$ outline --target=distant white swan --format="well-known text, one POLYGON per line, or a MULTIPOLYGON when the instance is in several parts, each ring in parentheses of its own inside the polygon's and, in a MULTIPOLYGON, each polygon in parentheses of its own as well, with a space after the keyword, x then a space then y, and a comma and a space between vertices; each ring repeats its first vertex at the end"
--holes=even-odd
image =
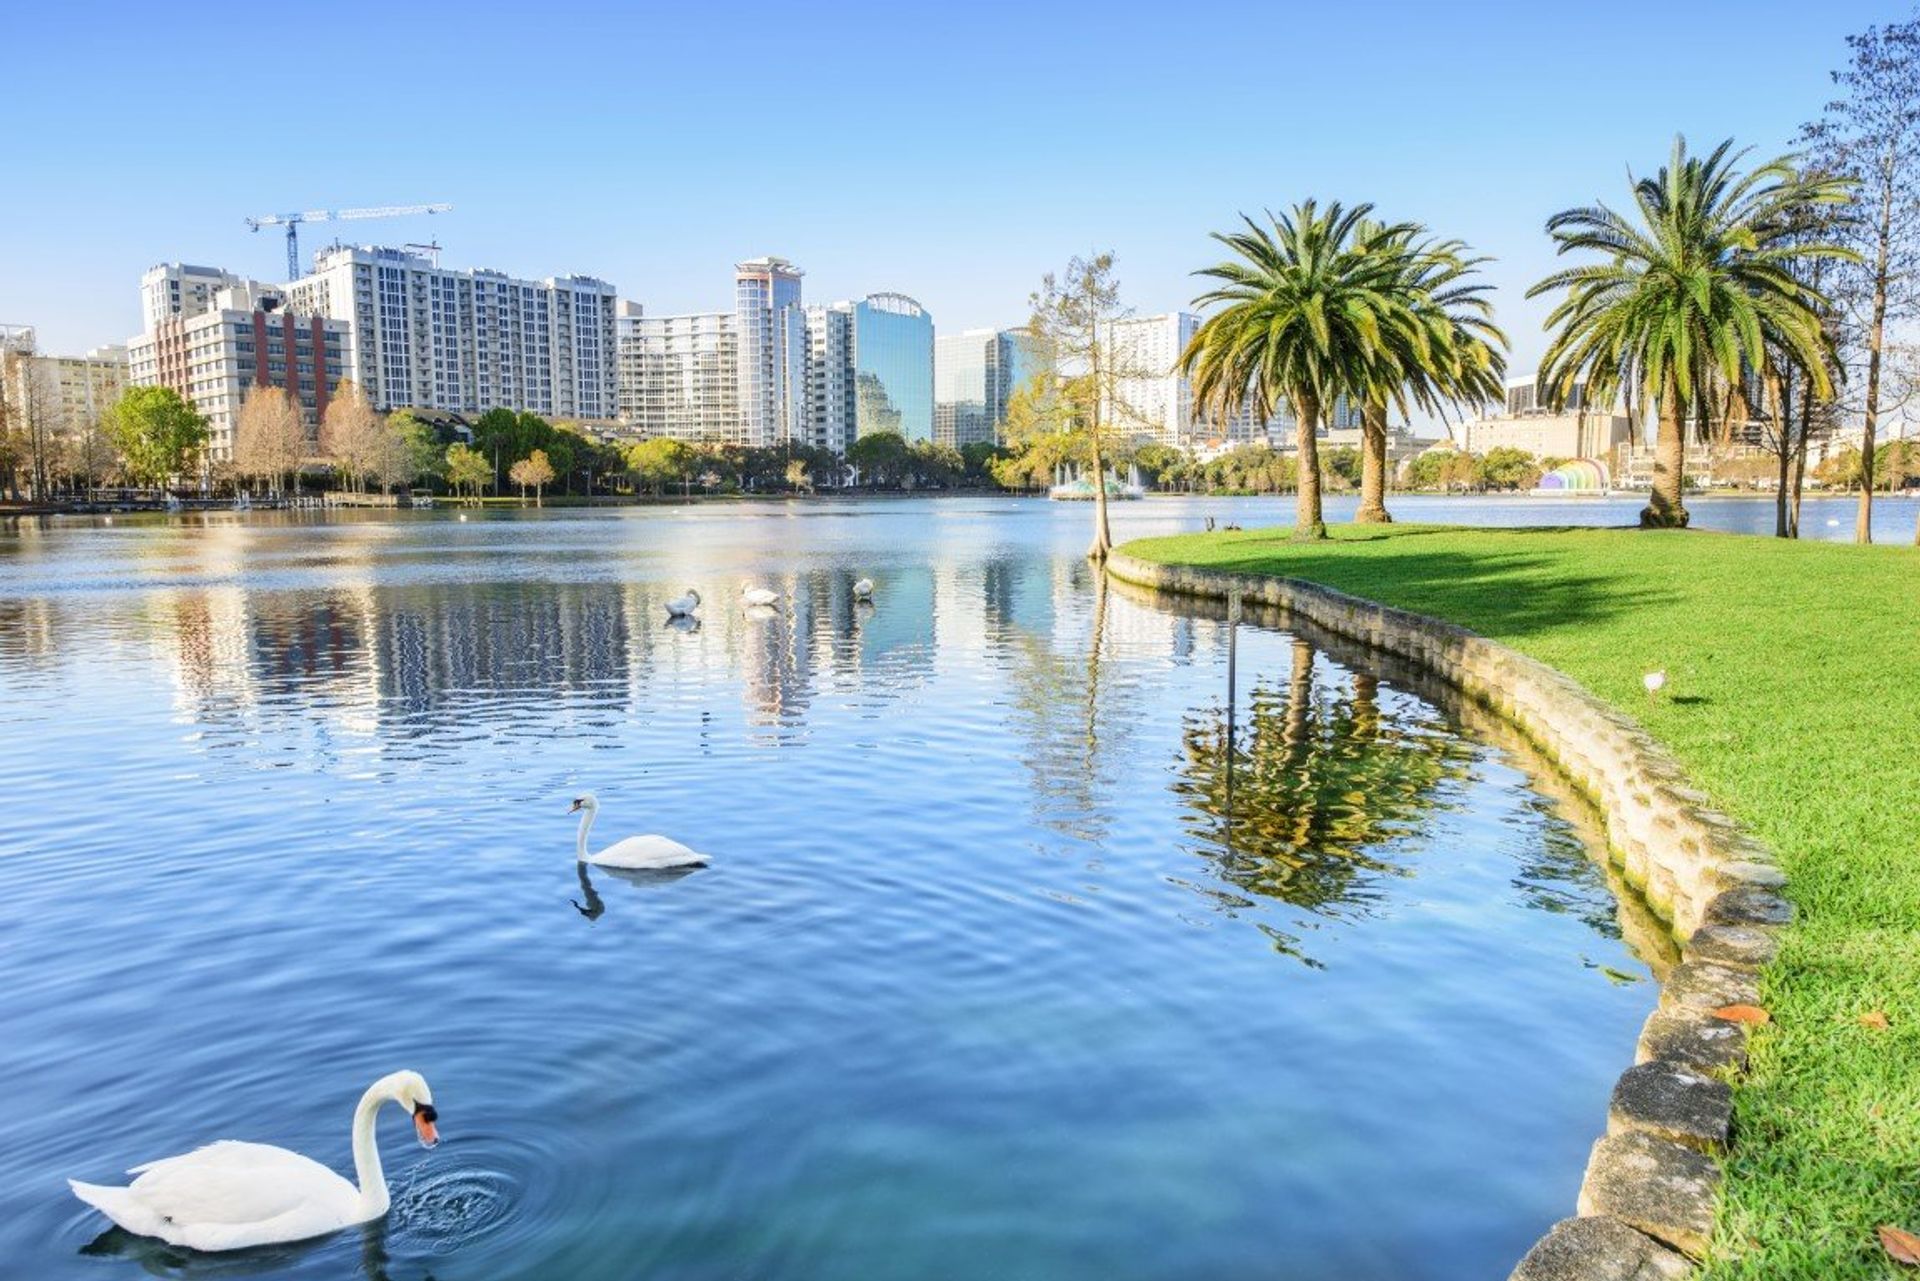
POLYGON ((700 604, 700 596, 694 589, 688 588, 681 596, 666 602, 666 609, 671 618, 690 618, 694 616, 700 604))
POLYGON ((416 1072, 400 1071, 378 1080, 364 1093, 355 1111, 351 1138, 358 1186, 310 1158, 276 1146, 224 1140, 181 1155, 131 1168, 136 1180, 122 1188, 69 1181, 74 1194, 127 1231, 199 1251, 215 1252, 304 1240, 384 1216, 391 1205, 377 1146, 375 1118, 383 1102, 396 1101, 411 1114, 419 1140, 430 1148, 438 1142, 437 1117, 426 1081, 416 1072))
POLYGON ((774 607, 779 599, 778 594, 770 589, 756 586, 749 581, 742 584, 741 599, 743 605, 750 607, 774 607))
POLYGON ((709 861, 708 857, 664 836, 646 835, 627 838, 592 855, 588 851, 588 834, 598 814, 599 804, 593 793, 587 792, 575 799, 569 812, 582 811, 576 846, 577 860, 599 866, 618 869, 659 869, 705 866, 709 861))
POLYGON ((855 582, 852 589, 855 600, 870 601, 874 593, 874 582, 869 578, 863 577, 855 582))

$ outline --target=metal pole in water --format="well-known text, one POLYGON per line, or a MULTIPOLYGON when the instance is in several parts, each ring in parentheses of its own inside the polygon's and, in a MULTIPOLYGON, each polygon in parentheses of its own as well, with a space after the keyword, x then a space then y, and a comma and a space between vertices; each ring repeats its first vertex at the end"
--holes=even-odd
POLYGON ((1230 594, 1228 602, 1227 679, 1226 712, 1226 761, 1225 832, 1228 850, 1232 852, 1233 786, 1235 757, 1237 753, 1236 719, 1237 649, 1237 629, 1241 614, 1241 597, 1238 591, 1230 594))

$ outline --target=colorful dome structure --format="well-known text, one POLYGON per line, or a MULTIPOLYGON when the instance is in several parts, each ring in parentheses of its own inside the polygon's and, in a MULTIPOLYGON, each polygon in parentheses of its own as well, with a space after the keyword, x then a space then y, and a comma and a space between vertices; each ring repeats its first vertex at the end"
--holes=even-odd
POLYGON ((1561 495, 1604 495, 1610 490, 1609 474, 1605 464, 1595 460, 1577 459, 1562 464, 1541 476, 1536 492, 1561 495))

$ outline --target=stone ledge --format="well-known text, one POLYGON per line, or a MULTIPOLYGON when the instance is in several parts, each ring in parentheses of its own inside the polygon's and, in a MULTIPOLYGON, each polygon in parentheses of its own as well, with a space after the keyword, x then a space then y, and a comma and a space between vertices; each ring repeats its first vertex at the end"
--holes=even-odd
POLYGON ((1758 1000, 1758 974, 1779 949, 1778 929, 1794 920, 1794 906, 1778 893, 1786 881, 1771 851, 1741 830, 1689 781, 1677 762, 1628 716, 1600 701, 1562 673, 1458 625, 1399 610, 1302 580, 1155 564, 1121 553, 1110 556, 1105 572, 1137 587, 1220 600, 1238 596, 1419 665, 1501 717, 1531 740, 1601 815, 1610 857, 1683 947, 1661 999, 1639 1037, 1636 1062, 1615 1088, 1607 1136, 1596 1144, 1579 1200, 1581 1217, 1556 1224, 1512 1274, 1516 1281, 1651 1281, 1688 1275, 1691 1265, 1644 1232, 1698 1256, 1711 1234, 1720 1167, 1706 1152, 1729 1141, 1730 1089, 1705 1074, 1738 1072, 1746 1063, 1746 1029, 1712 1017, 1714 1007, 1758 1000))
POLYGON ((1724 1150, 1729 1140, 1732 1115, 1731 1088, 1725 1083, 1670 1060, 1653 1060, 1628 1069, 1618 1080, 1610 1102, 1608 1134, 1637 1132, 1712 1154, 1724 1150))
POLYGON ((1610 1216, 1696 1259, 1704 1253, 1711 1234, 1721 1174, 1718 1163, 1690 1148, 1645 1134, 1630 1132, 1601 1138, 1593 1148, 1578 1200, 1579 1214, 1610 1216))
POLYGON ((1684 1257, 1617 1220, 1604 1217, 1579 1217, 1560 1220, 1537 1242, 1511 1274, 1508 1281, 1679 1281, 1692 1273, 1692 1266, 1684 1257))

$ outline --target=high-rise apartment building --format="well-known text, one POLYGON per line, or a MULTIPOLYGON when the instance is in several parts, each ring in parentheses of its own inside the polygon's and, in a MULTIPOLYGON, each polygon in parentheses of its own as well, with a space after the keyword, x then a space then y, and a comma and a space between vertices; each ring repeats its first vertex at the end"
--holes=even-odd
MULTIPOLYGON (((1263 421, 1244 409, 1221 421, 1210 420, 1195 403, 1190 380, 1177 369, 1180 354, 1199 328, 1200 319, 1192 313, 1176 312, 1113 321, 1102 327, 1101 337, 1112 380, 1103 390, 1103 418, 1116 432, 1163 443, 1176 448, 1210 450, 1251 443, 1270 443, 1277 447, 1291 446, 1292 421, 1282 406, 1271 419, 1263 421)), ((1349 415, 1343 397, 1322 427, 1357 425, 1357 417, 1349 415)))
POLYGON ((150 268, 142 277, 142 316, 143 332, 155 332, 161 321, 174 316, 192 318, 209 310, 218 291, 236 286, 255 285, 264 289, 264 284, 246 279, 222 269, 181 263, 167 263, 150 268))
POLYGON ((980 329, 935 337, 935 398, 933 440, 957 448, 976 443, 998 443, 1009 399, 1034 372, 1025 331, 980 329))
POLYGON ((337 246, 316 254, 314 273, 287 287, 294 309, 349 323, 348 370, 378 408, 416 407, 474 414, 502 407, 562 419, 611 420, 617 413, 615 288, 603 280, 578 275, 526 281, 489 270, 443 268, 433 259, 407 249, 337 246))
POLYGON ((805 308, 805 320, 808 349, 804 443, 842 455, 856 436, 856 402, 852 352, 854 311, 850 302, 805 308))
POLYGON ((735 312, 738 340, 738 399, 742 417, 741 443, 756 446, 774 445, 802 436, 805 411, 807 340, 801 294, 802 271, 786 259, 769 256, 736 263, 735 312))
MULTIPOLYGON (((284 290, 224 274, 227 282, 203 296, 195 289, 185 292, 178 310, 149 312, 159 318, 128 344, 128 381, 134 386, 171 386, 209 420, 208 456, 215 462, 232 458, 235 425, 246 395, 258 385, 287 388, 299 403, 312 440, 333 388, 347 375, 346 354, 350 326, 345 321, 292 311, 284 290)), ((184 278, 168 266, 149 271, 143 279, 143 297, 154 297, 152 286, 184 278)))
POLYGON ((732 312, 646 317, 635 304, 624 303, 619 322, 619 417, 642 436, 733 444, 745 443, 739 397, 737 318, 732 312))
POLYGON ((855 401, 855 439, 881 431, 896 433, 909 441, 932 441, 934 424, 934 334, 932 317, 913 299, 900 293, 877 293, 852 304, 851 358, 855 401))

